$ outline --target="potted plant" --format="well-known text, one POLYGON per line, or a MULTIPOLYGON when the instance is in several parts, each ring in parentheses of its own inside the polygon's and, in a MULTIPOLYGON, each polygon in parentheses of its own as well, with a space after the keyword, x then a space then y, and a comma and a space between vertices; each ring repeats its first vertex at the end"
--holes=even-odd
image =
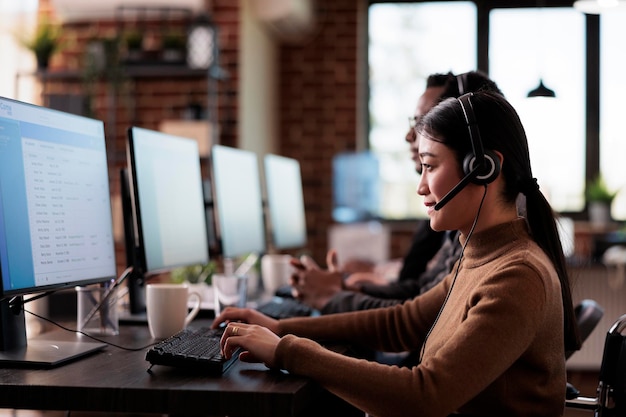
POLYGON ((61 45, 60 39, 61 39, 62 30, 60 26, 52 22, 46 18, 41 18, 35 32, 31 38, 19 38, 22 45, 32 51, 36 55, 38 69, 45 70, 48 66, 50 58, 54 53, 60 49, 61 45))
POLYGON ((177 283, 186 283, 189 287, 191 289, 201 295, 202 302, 211 302, 213 299, 213 295, 212 278, 217 268, 216 261, 209 261, 209 263, 177 268, 173 270, 170 275, 171 281, 177 283))
POLYGON ((588 205, 589 219, 592 224, 602 226, 607 224, 611 221, 610 208, 612 203, 618 192, 610 190, 606 184, 602 176, 598 175, 594 180, 588 182, 586 189, 586 200, 588 205))
POLYGON ((212 275, 215 273, 217 266, 215 261, 209 261, 209 263, 177 268, 171 272, 171 280, 177 283, 181 283, 185 282, 191 284, 211 284, 212 275))
POLYGON ((167 62, 179 63, 184 61, 185 57, 186 42, 185 37, 180 31, 170 31, 165 33, 162 39, 162 59, 167 62))
POLYGON ((143 36, 138 30, 132 29, 124 33, 123 38, 124 44, 126 48, 126 53, 127 61, 137 62, 142 60, 143 56, 143 36))

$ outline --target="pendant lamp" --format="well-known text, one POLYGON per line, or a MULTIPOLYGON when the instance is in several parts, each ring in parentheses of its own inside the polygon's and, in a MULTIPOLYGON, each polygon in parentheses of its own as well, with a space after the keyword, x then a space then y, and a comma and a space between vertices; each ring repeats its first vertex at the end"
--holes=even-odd
MULTIPOLYGON (((538 56, 539 66, 542 67, 543 65, 543 54, 544 56, 543 46, 540 40, 543 36, 544 20, 543 10, 545 1, 543 0, 537 0, 536 9, 537 13, 538 41, 538 48, 541 50, 537 52, 538 56)), ((534 89, 528 92, 527 96, 528 98, 539 97, 544 97, 553 98, 556 96, 554 91, 546 87, 543 82, 543 80, 540 76, 539 85, 534 89)), ((540 73, 542 72, 540 68, 540 73)))
POLYGON ((528 98, 537 97, 548 97, 553 98, 556 96, 554 91, 544 85, 542 79, 539 80, 539 85, 534 89, 530 91, 527 95, 528 98))

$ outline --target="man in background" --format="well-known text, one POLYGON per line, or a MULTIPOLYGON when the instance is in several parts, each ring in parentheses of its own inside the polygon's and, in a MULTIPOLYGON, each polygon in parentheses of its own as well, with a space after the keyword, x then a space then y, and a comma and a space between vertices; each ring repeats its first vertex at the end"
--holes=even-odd
MULTIPOLYGON (((456 232, 435 232, 430 228, 428 220, 420 220, 409 250, 403 260, 403 264, 396 281, 390 282, 373 272, 357 272, 349 274, 339 269, 335 250, 331 249, 327 255, 328 270, 320 269, 312 259, 305 257, 300 260, 293 259, 292 264, 297 270, 292 279, 293 293, 294 297, 323 314, 328 314, 389 306, 402 303, 428 290, 447 275, 458 258, 461 250, 456 232)), ((433 74, 428 77, 425 90, 419 99, 413 116, 409 118, 409 129, 405 138, 410 147, 411 159, 415 162, 417 174, 421 174, 421 166, 414 127, 420 118, 443 99, 451 97, 458 97, 466 93, 487 90, 502 94, 495 82, 479 71, 473 71, 459 75, 448 74, 433 74)))

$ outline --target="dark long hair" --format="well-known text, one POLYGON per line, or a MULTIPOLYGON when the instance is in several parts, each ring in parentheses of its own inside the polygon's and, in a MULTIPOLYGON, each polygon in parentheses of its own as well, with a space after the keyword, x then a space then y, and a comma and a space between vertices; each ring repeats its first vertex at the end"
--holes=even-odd
MULTIPOLYGON (((564 313, 565 351, 580 349, 580 339, 574 311, 567 269, 554 212, 533 178, 526 134, 516 111, 502 95, 493 92, 483 91, 472 94, 470 98, 484 148, 501 152, 504 158, 501 175, 503 175, 505 186, 503 198, 508 202, 515 202, 520 192, 526 196, 526 218, 533 238, 551 260, 560 279, 564 313)), ((444 100, 424 116, 417 128, 419 132, 443 143, 454 151, 461 167, 465 156, 472 151, 465 119, 458 99, 449 98, 444 100)))

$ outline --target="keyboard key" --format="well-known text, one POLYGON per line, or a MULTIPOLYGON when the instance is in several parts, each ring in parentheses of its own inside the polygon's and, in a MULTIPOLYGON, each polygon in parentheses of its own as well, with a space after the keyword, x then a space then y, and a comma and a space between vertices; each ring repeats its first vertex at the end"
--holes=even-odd
POLYGON ((306 305, 292 298, 274 297, 271 300, 258 306, 257 310, 262 313, 273 318, 278 319, 294 317, 301 317, 314 315, 314 310, 306 305))

